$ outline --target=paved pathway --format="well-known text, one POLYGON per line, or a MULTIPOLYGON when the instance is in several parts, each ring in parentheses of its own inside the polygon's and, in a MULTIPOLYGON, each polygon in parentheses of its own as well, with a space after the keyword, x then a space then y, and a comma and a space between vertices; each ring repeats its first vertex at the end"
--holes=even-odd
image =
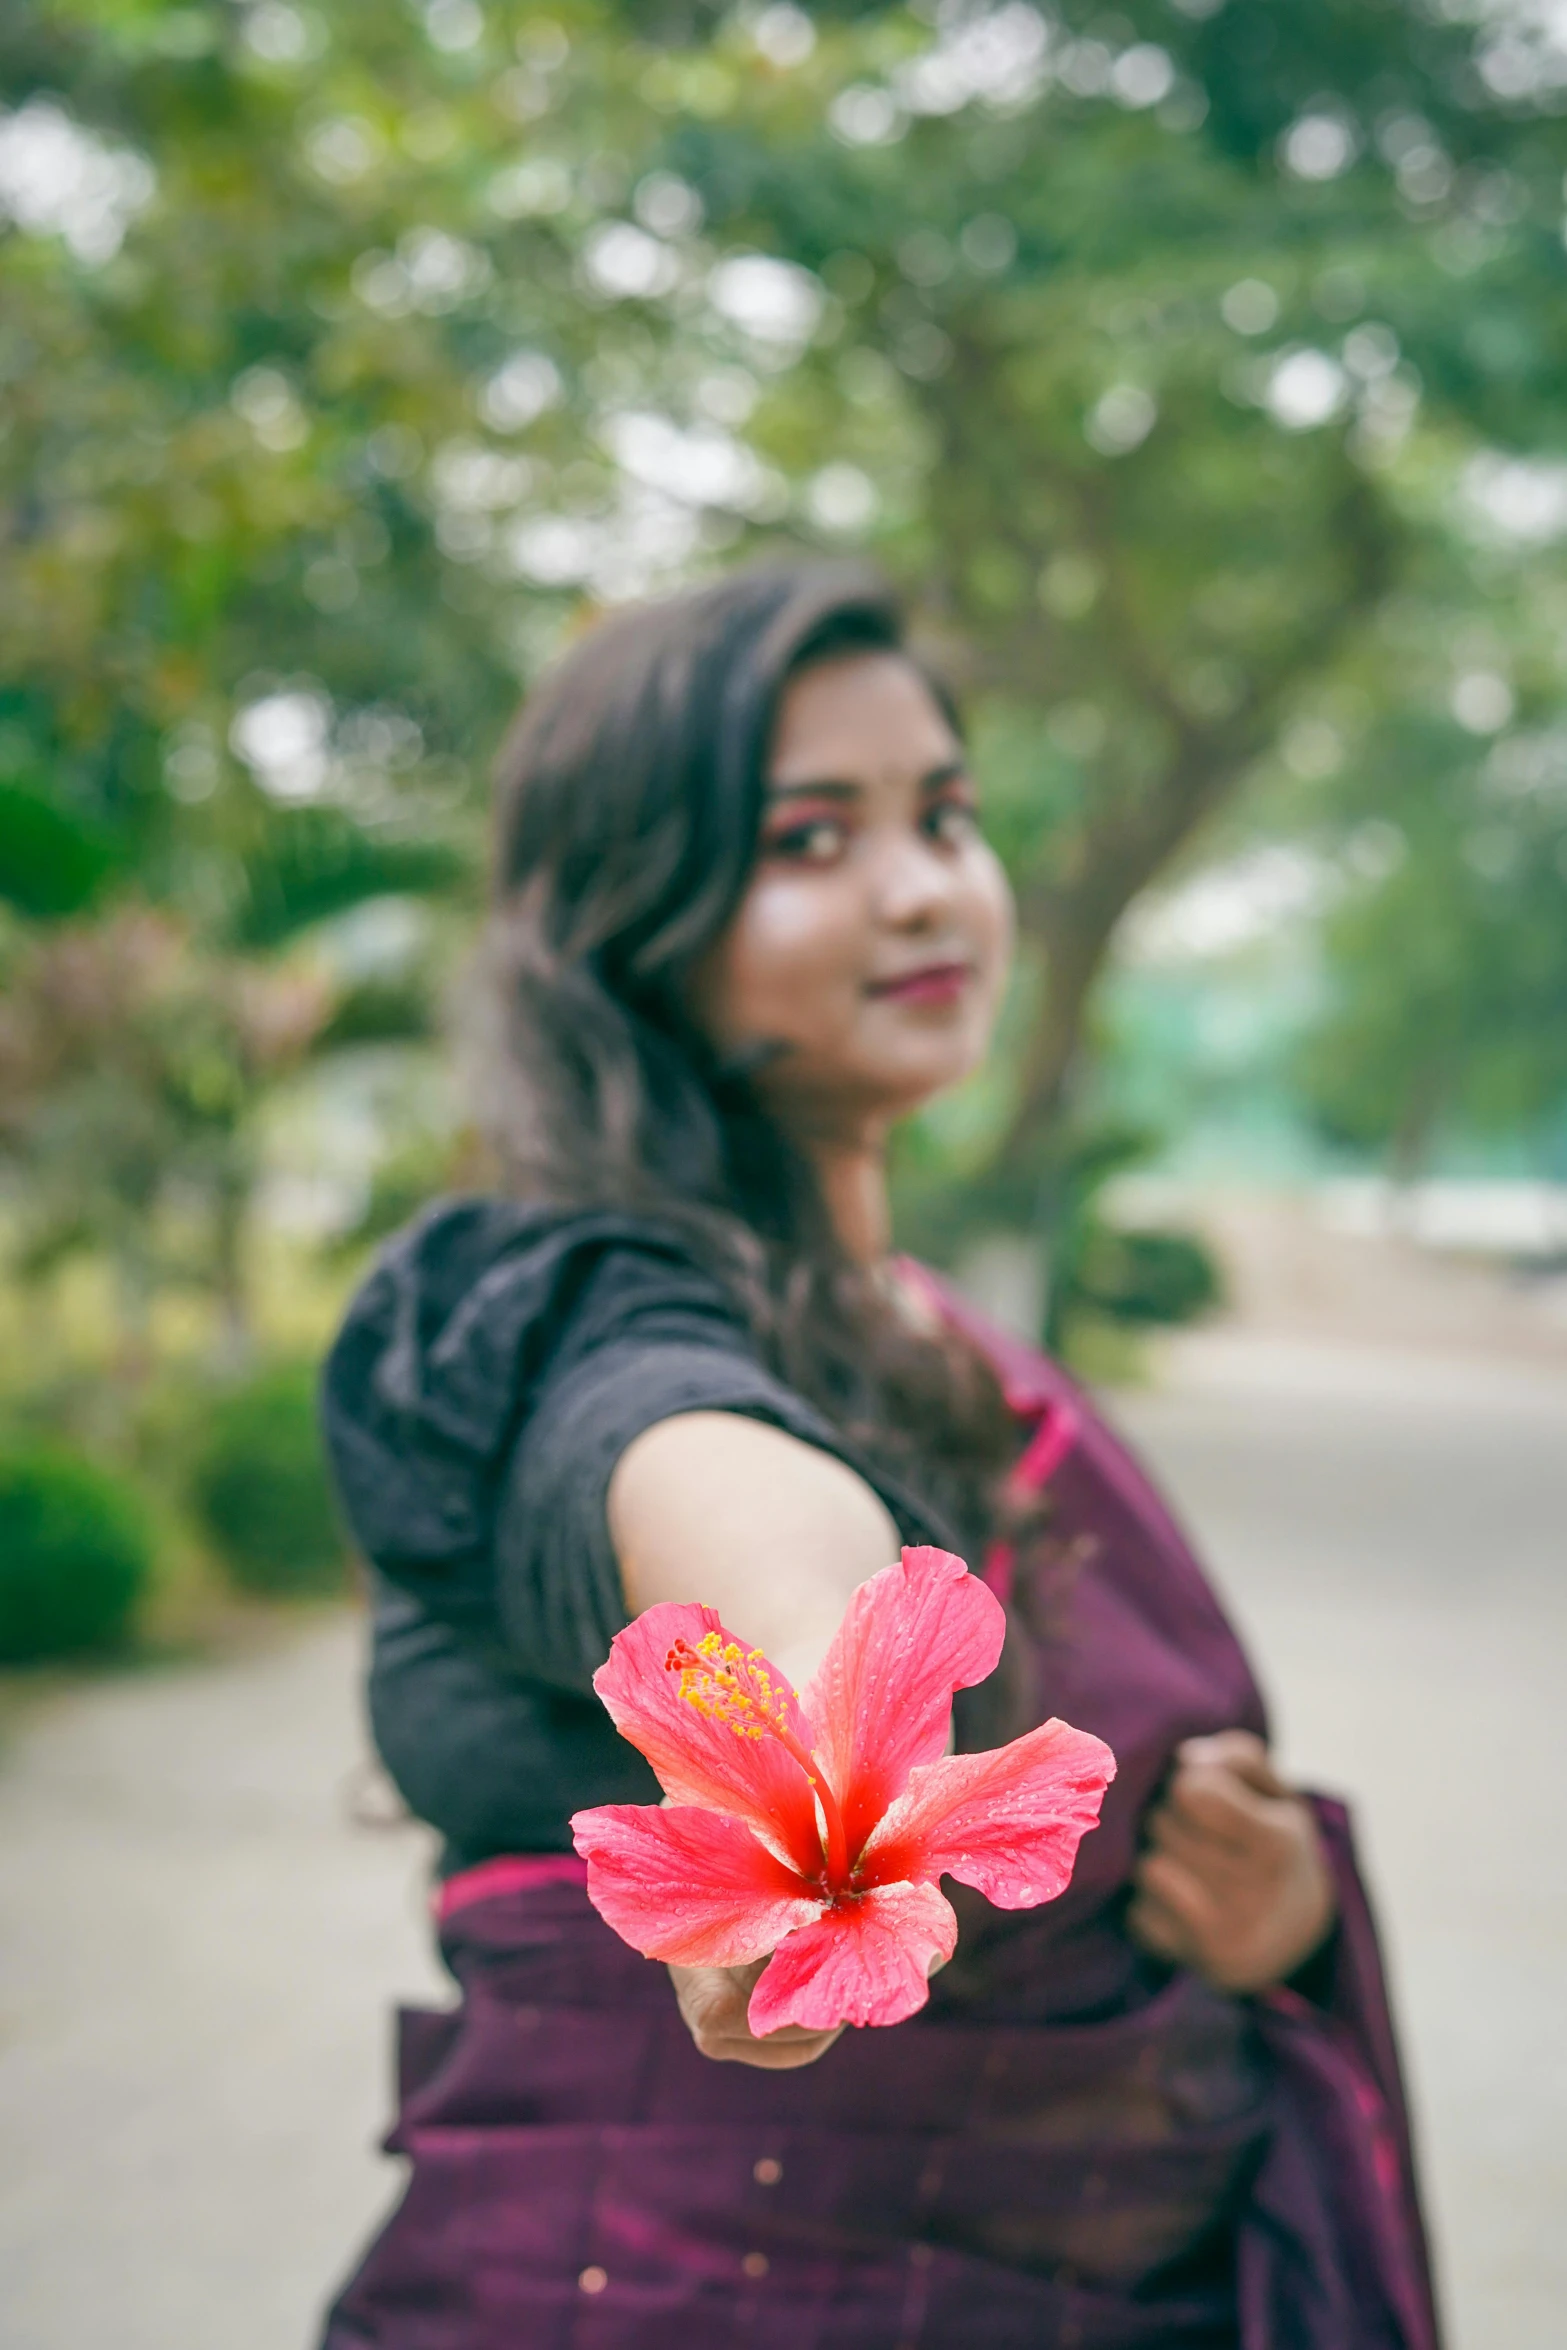
POLYGON ((1214 1337, 1181 1341, 1167 1386, 1117 1407, 1194 1526, 1263 1669, 1286 1762, 1297 1777, 1352 1796, 1396 1974, 1456 2350, 1561 2350, 1567 2331, 1567 2036, 1561 1995, 1567 1980, 1567 1706, 1567 1378, 1470 1360, 1214 1337))
MULTIPOLYGON (((242 1661, 91 1686, 41 1706, 0 1759, 0 2340, 7 2350, 307 2350, 323 2293, 392 2193, 393 2173, 369 2151, 384 2110, 387 2010, 394 1997, 439 1995, 420 1916, 421 1835, 354 1827, 350 1785, 362 1748, 352 1693, 357 1626, 334 1616, 242 1661)), ((1457 2324, 1455 2350, 1560 2350, 1567 2293, 1567 2077, 1559 1994, 1567 1973, 1561 1636, 1567 1628, 1567 1383, 1535 1370, 1217 1337, 1183 1342, 1169 1387, 1119 1407, 1199 1530, 1265 1663, 1291 1764, 1357 1796, 1400 1976, 1457 2324)))
POLYGON ((422 1833, 371 1834, 350 1825, 353 1773, 363 1751, 354 1702, 358 1625, 340 1614, 246 1661, 85 1689, 46 1708, 0 1761, 0 2341, 7 2350, 306 2350, 324 2290, 388 2199, 393 2173, 368 2151, 384 2112, 390 2000, 438 1991, 421 1915, 422 1833))

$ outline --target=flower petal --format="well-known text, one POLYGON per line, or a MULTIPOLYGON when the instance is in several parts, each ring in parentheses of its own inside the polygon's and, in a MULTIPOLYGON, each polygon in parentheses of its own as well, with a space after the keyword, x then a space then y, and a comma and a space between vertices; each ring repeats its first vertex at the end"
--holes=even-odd
POLYGON ((747 2014, 752 2031, 761 2035, 791 2023, 824 2031, 840 2024, 883 2025, 899 2022, 926 2004, 929 1974, 936 1959, 949 1959, 957 1940, 957 1918, 934 1884, 895 1883, 847 1899, 789 1935, 774 1952, 751 1994, 747 2014))
MULTIPOLYGON (((608 1661, 594 1676, 594 1687, 618 1729, 648 1759, 666 1792, 676 1804, 694 1805, 748 1822, 774 1851, 809 1877, 822 1868, 814 1795, 803 1769, 774 1737, 750 1737, 697 1710, 680 1696, 680 1675, 666 1668, 665 1659, 678 1639, 694 1646, 715 1630, 726 1645, 733 1639, 712 1610, 691 1603, 656 1603, 615 1636, 608 1661)), ((808 1750, 813 1736, 786 1678, 762 1658, 759 1663, 784 1706, 787 1723, 808 1750)))
POLYGON ((768 1954, 783 1938, 818 1916, 823 1903, 743 1825, 705 1810, 617 1804, 579 1811, 571 1822, 577 1851, 588 1863, 587 1889, 590 1901, 620 1937, 647 1957, 685 1965, 737 1966, 768 1954))
POLYGON ((1027 1908, 1060 1895, 1069 1883, 1082 1834, 1096 1825, 1105 1788, 1116 1773, 1115 1757, 1103 1741, 1054 1718, 998 1750, 947 1757, 912 1770, 905 1791, 873 1834, 861 1859, 861 1874, 872 1883, 953 1876, 1004 1908, 1027 1908))
POLYGON ((850 1855, 856 1855, 885 1809, 902 1792, 912 1766, 936 1759, 945 1746, 953 1692, 987 1678, 999 1658, 1005 1631, 1005 1612, 993 1595, 956 1555, 931 1547, 905 1548, 900 1560, 859 1586, 803 1704, 816 1730, 815 1750, 841 1803, 850 1855))

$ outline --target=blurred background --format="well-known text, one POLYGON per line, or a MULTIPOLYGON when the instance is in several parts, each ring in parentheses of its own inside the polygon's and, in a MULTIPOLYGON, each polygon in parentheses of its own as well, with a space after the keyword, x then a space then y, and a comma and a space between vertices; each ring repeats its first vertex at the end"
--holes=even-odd
POLYGON ((1023 910, 1021 969, 992 1069, 900 1138, 901 1235, 1104 1388, 1202 1537, 1275 1692, 1287 1760, 1360 1798, 1404 2003, 1458 2350, 1559 2345, 1567 2076, 1560 1679, 1567 1480, 1567 17, 1557 0, 938 0, 824 8, 679 0, 0 0, 0 1849, 0 2300, 9 2350, 253 2350, 296 2342, 391 2186, 373 2160, 387 2000, 435 1991, 419 1910, 425 1853, 363 1760, 352 1593, 313 1433, 313 1365, 368 1251, 434 1191, 476 1180, 451 1032, 481 884, 487 768, 501 729, 542 664, 599 610, 783 548, 870 557, 908 586, 924 641, 963 695, 990 823, 1023 910))

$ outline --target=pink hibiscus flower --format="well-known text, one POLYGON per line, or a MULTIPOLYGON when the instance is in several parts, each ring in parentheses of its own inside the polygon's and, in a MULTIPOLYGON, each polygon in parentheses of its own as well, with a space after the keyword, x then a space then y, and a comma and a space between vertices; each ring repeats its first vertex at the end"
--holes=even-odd
POLYGON ((958 1923, 936 1880, 950 1874, 1004 1908, 1034 1907, 1066 1889, 1082 1835, 1095 1824, 1115 1759, 1103 1741, 1053 1719, 996 1751, 944 1754, 952 1693, 987 1677, 999 1659, 1006 1620, 996 1597, 951 1552, 917 1547, 857 1589, 819 1672, 802 1697, 757 1650, 744 1647, 707 1607, 669 1602, 652 1607, 618 1635, 593 1684, 620 1731, 649 1759, 671 1802, 666 1806, 609 1805, 576 1813, 571 1824, 593 1904, 625 1941, 648 1957, 689 1966, 737 1966, 773 1953, 750 1995, 751 2030, 897 2023, 925 2004, 931 1967, 954 1951, 958 1923))

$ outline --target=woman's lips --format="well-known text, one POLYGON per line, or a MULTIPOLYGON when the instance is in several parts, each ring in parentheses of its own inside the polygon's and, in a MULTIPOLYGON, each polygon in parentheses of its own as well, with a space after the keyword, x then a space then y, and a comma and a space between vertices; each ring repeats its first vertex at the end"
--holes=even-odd
POLYGON ((871 983, 866 991, 877 999, 913 1004, 935 1004, 953 1001, 962 993, 972 976, 972 967, 964 962, 950 961, 926 966, 895 979, 871 983))

